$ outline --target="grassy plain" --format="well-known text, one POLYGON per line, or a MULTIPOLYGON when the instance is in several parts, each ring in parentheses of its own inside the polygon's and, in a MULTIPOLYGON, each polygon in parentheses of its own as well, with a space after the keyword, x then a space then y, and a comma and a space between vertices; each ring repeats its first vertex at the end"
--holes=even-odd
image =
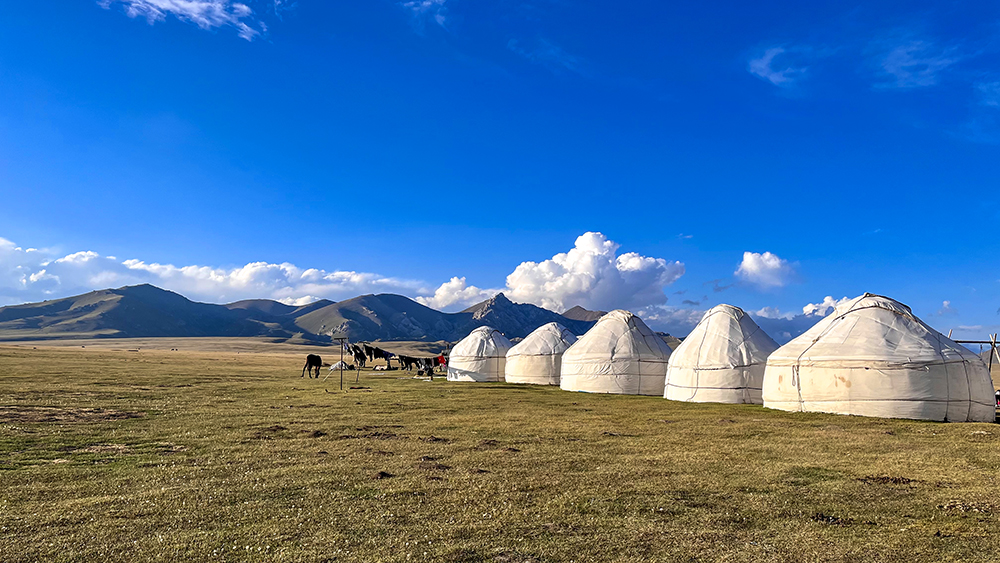
POLYGON ((298 350, 240 352, 54 347, 0 346, 0 561, 421 561, 519 563, 581 561, 990 561, 1000 560, 1000 427, 990 424, 946 424, 768 411, 760 407, 673 403, 659 398, 577 394, 551 388, 420 380, 400 372, 365 373, 339 391, 337 373, 325 381, 299 378, 303 357, 298 350))

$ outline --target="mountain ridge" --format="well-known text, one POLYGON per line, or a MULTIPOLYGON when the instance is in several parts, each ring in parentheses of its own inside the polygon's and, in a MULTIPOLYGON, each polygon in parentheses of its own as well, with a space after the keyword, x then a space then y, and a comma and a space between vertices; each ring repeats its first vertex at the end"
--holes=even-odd
POLYGON ((461 312, 447 313, 435 310, 404 296, 392 294, 369 294, 338 302, 323 299, 300 307, 266 299, 248 299, 226 304, 212 304, 193 301, 177 293, 146 284, 94 291, 55 300, 0 307, 0 341, 82 338, 172 337, 207 336, 265 336, 280 340, 331 342, 333 336, 345 336, 353 341, 397 340, 454 341, 461 339, 478 326, 490 325, 512 338, 523 337, 546 322, 558 322, 577 334, 585 332, 595 323, 591 321, 571 319, 535 305, 514 303, 501 293, 461 312))

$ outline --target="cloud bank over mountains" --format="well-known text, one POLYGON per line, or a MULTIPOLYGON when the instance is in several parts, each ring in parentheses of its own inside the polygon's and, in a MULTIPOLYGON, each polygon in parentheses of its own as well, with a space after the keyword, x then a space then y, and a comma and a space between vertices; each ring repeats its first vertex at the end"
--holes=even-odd
POLYGON ((82 251, 59 257, 50 250, 19 247, 11 241, 0 237, 0 304, 10 304, 56 298, 102 288, 143 283, 149 283, 181 293, 193 299, 218 303, 250 298, 269 298, 292 304, 313 301, 322 297, 340 299, 367 293, 386 292, 414 294, 424 290, 424 282, 382 276, 372 273, 349 271, 329 271, 313 268, 304 269, 288 263, 253 262, 240 267, 222 268, 196 265, 178 266, 134 259, 120 260, 113 256, 103 256, 93 251, 82 251))
MULTIPOLYGON (((577 238, 572 248, 544 260, 522 262, 507 276, 504 287, 481 288, 469 283, 465 277, 455 276, 435 287, 424 280, 405 279, 366 272, 300 267, 290 263, 252 262, 242 266, 227 268, 198 265, 179 266, 138 259, 121 259, 89 250, 62 255, 50 249, 25 248, 0 237, 0 306, 58 298, 110 287, 148 283, 181 293, 194 300, 221 303, 253 298, 267 298, 299 306, 322 298, 341 300, 368 293, 398 293, 438 310, 457 311, 503 292, 514 302, 531 303, 560 313, 576 304, 592 310, 631 309, 655 328, 681 335, 686 334, 705 314, 699 302, 689 301, 690 306, 678 307, 669 304, 665 290, 685 274, 684 263, 620 250, 621 246, 600 232, 587 232, 577 238)), ((828 295, 822 302, 806 304, 801 314, 784 313, 770 306, 752 314, 778 332, 772 336, 784 340, 786 334, 794 336, 828 313, 839 302, 828 295)), ((761 254, 746 252, 736 276, 761 288, 783 286, 794 271, 788 262, 768 252, 761 254)))
POLYGON ((514 269, 503 288, 480 288, 468 283, 465 277, 454 277, 435 288, 424 281, 406 279, 365 272, 304 268, 288 263, 253 262, 240 267, 224 268, 199 265, 178 266, 136 259, 120 259, 88 250, 62 256, 50 250, 21 247, 9 240, 0 238, 0 305, 56 298, 100 288, 141 283, 151 283, 207 302, 224 302, 250 298, 269 298, 292 304, 307 302, 321 298, 344 299, 367 293, 392 292, 414 297, 423 304, 440 309, 461 309, 503 291, 514 301, 534 304, 560 311, 575 305, 596 309, 637 308, 666 304, 664 289, 685 273, 681 262, 643 256, 633 252, 618 254, 619 245, 600 233, 588 232, 578 238, 573 248, 540 262, 524 262, 514 269))

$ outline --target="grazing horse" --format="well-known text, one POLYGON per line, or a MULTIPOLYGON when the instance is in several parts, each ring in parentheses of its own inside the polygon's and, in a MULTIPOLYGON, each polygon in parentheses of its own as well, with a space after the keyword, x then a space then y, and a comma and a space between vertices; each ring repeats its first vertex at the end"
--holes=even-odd
POLYGON ((322 365, 322 360, 319 355, 309 354, 306 359, 305 365, 304 365, 301 378, 302 376, 303 378, 308 370, 309 378, 312 378, 312 370, 315 368, 316 378, 319 378, 320 373, 320 369, 322 365))
POLYGON ((354 358, 357 363, 359 367, 365 367, 367 358, 363 352, 354 352, 353 354, 354 358))

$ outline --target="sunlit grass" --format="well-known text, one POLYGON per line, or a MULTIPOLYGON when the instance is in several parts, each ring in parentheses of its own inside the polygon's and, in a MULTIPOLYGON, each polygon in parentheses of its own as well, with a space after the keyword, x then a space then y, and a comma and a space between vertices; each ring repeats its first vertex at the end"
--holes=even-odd
POLYGON ((0 348, 0 561, 179 561, 441 561, 464 562, 596 561, 993 561, 1000 536, 997 478, 1000 465, 999 427, 985 424, 945 424, 775 412, 758 407, 684 404, 654 398, 578 394, 552 388, 420 381, 400 372, 361 374, 361 389, 338 392, 338 374, 326 381, 300 378, 302 356, 288 355, 0 348))

